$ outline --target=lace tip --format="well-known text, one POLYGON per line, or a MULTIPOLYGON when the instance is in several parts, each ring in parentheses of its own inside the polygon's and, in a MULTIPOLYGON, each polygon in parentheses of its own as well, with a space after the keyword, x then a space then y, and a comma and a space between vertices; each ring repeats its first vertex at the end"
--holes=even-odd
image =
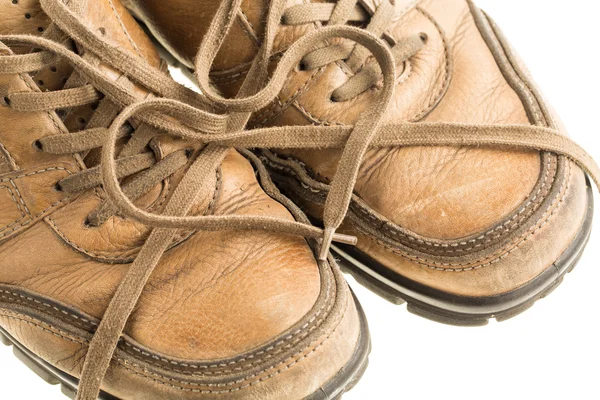
POLYGON ((326 228, 324 231, 324 235, 322 244, 319 256, 319 260, 324 261, 326 260, 330 250, 331 244, 334 242, 347 244, 353 246, 357 244, 357 238, 354 236, 335 233, 335 228, 326 228))
POLYGON ((328 256, 331 245, 332 244, 335 233, 335 229, 333 228, 325 228, 324 233, 324 235, 319 255, 319 260, 322 261, 326 261, 328 256))
POLYGON ((333 237, 333 242, 346 244, 349 245, 355 246, 358 242, 358 241, 357 237, 349 235, 342 234, 338 234, 336 233, 333 237))

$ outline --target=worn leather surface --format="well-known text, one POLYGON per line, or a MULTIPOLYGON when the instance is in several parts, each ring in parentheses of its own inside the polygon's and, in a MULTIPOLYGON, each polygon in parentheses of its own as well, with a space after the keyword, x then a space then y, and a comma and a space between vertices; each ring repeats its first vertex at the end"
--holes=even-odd
MULTIPOLYGON (((126 342, 145 350, 128 354, 126 361, 115 361, 102 388, 123 399, 223 398, 201 379, 210 377, 210 369, 202 374, 190 367, 177 373, 177 378, 166 378, 177 361, 183 364, 226 362, 248 354, 248 363, 238 362, 241 367, 219 372, 232 398, 302 398, 317 390, 347 363, 355 349, 359 334, 358 315, 348 289, 335 266, 316 262, 313 250, 304 239, 261 232, 223 232, 181 232, 154 272, 125 330, 126 342), (147 368, 146 358, 163 360, 147 368)), ((78 155, 56 156, 34 150, 32 143, 40 137, 68 132, 66 126, 92 110, 78 109, 63 122, 55 113, 20 113, 0 104, 0 286, 0 325, 27 347, 64 371, 78 376, 85 354, 85 347, 97 322, 149 233, 149 228, 117 215, 98 228, 85 225, 86 216, 106 198, 101 188, 75 196, 54 190, 56 181, 87 167, 78 155)), ((207 180, 193 208, 193 214, 215 214, 260 215, 293 219, 289 211, 263 191, 248 160, 231 149, 214 178, 207 180)), ((160 59, 151 42, 118 0, 89 1, 89 8, 83 17, 92 28, 104 31, 107 40, 143 58, 153 67, 160 67, 160 59)), ((8 1, 0 3, 0 33, 39 33, 36 26, 46 19, 36 1, 21 0, 16 5, 8 1), (25 12, 34 16, 26 20, 25 12)), ((0 86, 10 93, 42 90, 59 86, 71 70, 58 68, 47 71, 42 85, 38 76, 0 75, 0 86)), ((137 205, 159 213, 179 177, 174 176, 137 201, 137 205)), ((184 145, 161 138, 151 145, 159 159, 184 145)), ((111 79, 123 79, 116 71, 102 67, 111 79)), ((142 98, 148 94, 135 88, 142 98)))
MULTIPOLYGON (((356 218, 345 223, 345 231, 359 236, 358 248, 379 262, 412 279, 455 294, 489 296, 509 291, 532 279, 551 265, 570 243, 580 226, 585 212, 583 173, 564 159, 531 151, 495 148, 412 147, 373 150, 367 154, 360 172, 352 208, 356 218), (527 251, 505 251, 526 232, 532 232, 518 249, 527 251), (553 238, 543 239, 545 230, 554 232, 553 238), (489 263, 500 256, 502 261, 489 263)), ((420 32, 426 33, 429 39, 425 48, 404 65, 398 78, 395 97, 387 116, 388 121, 420 121, 488 124, 536 124, 565 129, 544 103, 517 57, 511 54, 479 10, 469 0, 398 1, 398 15, 388 32, 397 39, 420 32)), ((349 72, 342 62, 314 71, 293 71, 288 83, 276 101, 253 117, 251 126, 353 124, 377 94, 377 87, 347 102, 331 102, 329 94, 347 81, 349 72)), ((168 10, 156 11, 164 2, 149 0, 127 0, 126 5, 147 24, 162 42, 184 62, 192 59, 216 6, 215 2, 179 0, 171 2, 168 10), (193 19, 195 23, 185 25, 186 20, 193 19), (188 32, 185 38, 175 32, 188 32)), ((265 157, 277 171, 287 170, 287 188, 295 192, 295 200, 317 217, 323 197, 319 188, 333 177, 340 154, 338 150, 273 151, 274 157, 265 157)), ((241 27, 246 18, 254 28, 253 32, 232 30, 214 66, 212 80, 224 93, 233 96, 247 72, 254 47, 237 48, 260 34, 266 9, 263 1, 248 0, 237 19, 241 27)), ((282 26, 276 39, 275 52, 281 52, 303 34, 319 26, 306 25, 297 27, 282 26)), ((304 2, 290 0, 288 5, 304 2)))
MULTIPOLYGON (((110 373, 106 378, 106 385, 111 388, 111 392, 120 398, 133 400, 196 399, 208 400, 228 398, 233 400, 260 399, 302 399, 318 391, 323 376, 333 376, 339 372, 339 366, 347 363, 347 354, 352 353, 356 342, 347 338, 355 336, 355 325, 358 324, 354 302, 348 297, 344 317, 329 334, 314 337, 312 342, 270 369, 253 373, 233 383, 198 383, 208 377, 214 379, 217 372, 212 370, 210 364, 189 373, 174 372, 182 365, 173 360, 171 365, 158 370, 155 363, 135 357, 136 351, 119 349, 111 366, 110 373)), ((10 310, 2 310, 0 314, 0 324, 12 332, 15 338, 29 348, 39 349, 38 354, 63 370, 77 376, 83 363, 82 357, 90 338, 85 335, 56 327, 56 323, 50 324, 10 310)), ((237 360, 229 360, 229 369, 238 368, 237 360)))

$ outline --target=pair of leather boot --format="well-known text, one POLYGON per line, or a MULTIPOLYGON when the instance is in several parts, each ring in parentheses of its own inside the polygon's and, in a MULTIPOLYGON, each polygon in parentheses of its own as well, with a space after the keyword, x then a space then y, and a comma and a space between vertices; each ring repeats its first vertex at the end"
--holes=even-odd
POLYGON ((366 367, 370 344, 365 315, 344 280, 335 259, 367 285, 394 302, 408 302, 408 310, 437 321, 461 325, 478 325, 518 314, 553 289, 574 266, 589 237, 593 206, 590 181, 599 177, 597 165, 567 134, 493 21, 469 0, 287 0, 3 0, 0 4, 0 333, 39 374, 79 399, 338 399, 358 381, 366 367), (201 95, 173 81, 154 44, 136 19, 186 68, 195 72, 201 95))

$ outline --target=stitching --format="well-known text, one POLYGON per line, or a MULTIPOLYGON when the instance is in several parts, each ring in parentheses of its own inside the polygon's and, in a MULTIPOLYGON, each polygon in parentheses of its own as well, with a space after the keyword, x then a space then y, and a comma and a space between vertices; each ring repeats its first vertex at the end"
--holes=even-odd
POLYGON ((241 80, 246 76, 249 71, 248 70, 244 70, 244 71, 239 72, 232 75, 217 77, 212 77, 211 75, 211 81, 216 84, 219 83, 224 84, 228 84, 236 82, 241 80))
MULTIPOLYGON (((297 100, 305 93, 309 90, 310 86, 314 83, 325 73, 326 67, 321 67, 313 72, 309 78, 286 100, 283 102, 280 101, 278 95, 278 102, 279 100, 282 108, 281 112, 285 111, 284 109, 288 107, 293 103, 297 103, 297 100)), ((267 123, 266 119, 263 123, 267 123)))
MULTIPOLYGON (((208 370, 228 367, 243 364, 246 368, 263 362, 273 357, 296 344, 305 338, 313 331, 319 327, 328 316, 335 302, 330 302, 329 292, 323 306, 304 324, 293 332, 287 335, 264 350, 251 354, 244 358, 234 360, 224 364, 198 365, 186 363, 182 363, 157 356, 147 352, 134 345, 124 342, 125 346, 131 348, 136 352, 152 359, 146 362, 163 367, 152 360, 160 361, 169 365, 181 366, 188 368, 208 370), (248 360, 254 360, 249 363, 248 360), (319 318, 322 313, 323 317, 319 318), (275 350, 281 348, 280 350, 275 350)), ((237 367, 227 370, 215 372, 202 372, 206 375, 213 375, 226 373, 241 370, 243 367, 237 367)), ((181 372, 176 369, 170 369, 174 371, 181 372)))
POLYGON ((7 159, 8 157, 8 163, 12 170, 13 169, 17 169, 19 168, 16 163, 16 162, 10 153, 5 146, 1 143, 0 144, 0 151, 7 159))
POLYGON ((293 105, 300 111, 312 122, 320 125, 329 126, 333 125, 340 126, 346 126, 346 124, 334 121, 323 120, 318 118, 311 113, 296 100, 294 100, 293 105))
MULTIPOLYGON (((0 233, 14 226, 22 221, 28 217, 26 216, 24 216, 19 218, 13 222, 0 229, 0 233)), ((0 239, 2 236, 3 235, 0 235, 0 239)))
MULTIPOLYGON (((549 173, 551 169, 551 160, 549 159, 546 165, 547 166, 541 186, 537 190, 535 195, 523 206, 521 210, 510 219, 499 226, 473 239, 456 243, 442 244, 429 241, 414 237, 412 235, 396 230, 394 226, 386 225, 382 225, 382 221, 375 216, 363 205, 353 200, 352 203, 352 212, 359 218, 367 218, 381 231, 400 238, 405 238, 413 242, 409 245, 418 249, 430 251, 434 250, 441 253, 463 253, 481 247, 494 240, 515 229, 525 220, 535 212, 543 202, 548 191, 555 181, 555 175, 552 176, 552 181, 548 183, 549 173), (461 246, 466 246, 470 244, 474 244, 474 246, 464 249, 456 249, 461 246), (542 196, 540 195, 542 191, 547 192, 542 196)), ((263 161, 271 167, 292 174, 304 189, 309 190, 313 193, 318 194, 324 193, 326 191, 310 186, 304 181, 299 173, 294 168, 279 164, 274 160, 263 157, 263 161)), ((300 168, 303 168, 306 175, 310 175, 306 172, 307 166, 303 163, 292 159, 288 159, 289 162, 294 162, 298 163, 300 168)))
MULTIPOLYGON (((21 217, 18 219, 22 219, 27 216, 26 215, 26 214, 21 207, 20 203, 19 202, 16 198, 13 191, 12 191, 10 187, 6 186, 0 186, 0 189, 6 189, 9 193, 11 195, 12 199, 15 203, 18 209, 21 213, 21 217)), ((0 230, 1 231, 2 231, 6 229, 6 227, 1 229, 0 230)))
MULTIPOLYGON (((187 388, 168 383, 146 375, 148 374, 164 380, 181 384, 190 384, 190 382, 169 378, 146 370, 144 375, 133 368, 141 368, 140 366, 125 359, 117 355, 113 356, 122 366, 136 375, 162 385, 167 386, 182 391, 198 393, 232 393, 256 385, 282 373, 310 356, 319 350, 337 331, 339 324, 321 342, 307 353, 286 365, 286 362, 290 361, 307 350, 300 351, 276 366, 268 368, 261 373, 280 367, 273 373, 242 386, 225 390, 204 390, 187 388)), ((18 321, 32 326, 57 337, 84 346, 89 345, 89 341, 71 336, 46 324, 40 322, 36 322, 20 317, 3 312, 0 316, 18 321)), ((206 384, 207 387, 218 387, 231 386, 246 382, 259 375, 255 373, 244 379, 225 384, 206 384)))
MULTIPOLYGON (((57 133, 68 133, 68 130, 64 129, 64 124, 60 123, 59 125, 59 120, 55 112, 48 111, 46 114, 53 125, 57 131, 57 133)), ((35 92, 39 92, 41 90, 34 84, 32 84, 31 79, 32 79, 29 75, 23 74, 18 74, 19 79, 23 82, 24 85, 28 87, 31 91, 35 92), (29 79, 25 79, 26 76, 29 79)), ((76 165, 80 165, 78 158, 74 154, 71 156, 74 161, 76 165)))
MULTIPOLYGON (((566 186, 564 180, 560 190, 560 193, 555 200, 530 230, 522 235, 520 242, 516 243, 514 247, 503 254, 498 256, 490 261, 486 262, 486 259, 476 261, 472 263, 481 263, 481 264, 469 267, 459 268, 446 268, 449 267, 463 266, 468 264, 452 263, 441 263, 410 255, 397 249, 393 248, 377 239, 374 239, 377 243, 396 254, 408 259, 418 264, 437 271, 450 272, 463 272, 477 270, 497 263, 505 259, 521 247, 532 237, 544 227, 560 209, 570 188, 570 180, 572 173, 570 164, 567 164, 569 171, 566 186), (549 215, 548 213, 551 208, 552 210, 549 215), (438 268, 436 265, 443 266, 438 268)), ((498 254, 510 247, 510 244, 496 253, 498 254)), ((494 256, 486 258, 489 259, 494 256)))
MULTIPOLYGON (((80 246, 74 242, 59 228, 57 222, 47 215, 46 221, 61 239, 78 251, 88 256, 99 260, 103 260, 109 262, 113 262, 116 260, 121 260, 133 257, 127 253, 133 251, 138 251, 139 246, 126 251, 122 255, 106 256, 90 251, 80 246)), ((208 207, 207 212, 213 212, 220 192, 222 178, 220 168, 217 172, 217 181, 215 190, 211 202, 208 207)), ((194 233, 194 231, 188 232, 184 231, 174 238, 173 244, 169 248, 186 240, 194 233)), ((165 201, 166 197, 162 200, 165 201)))
POLYGON ((0 178, 0 182, 8 182, 14 180, 12 179, 17 179, 25 177, 27 177, 46 172, 51 171, 66 171, 69 175, 73 174, 68 169, 61 167, 52 167, 40 170, 39 170, 32 172, 23 174, 10 178, 0 178))
MULTIPOLYGON (((13 187, 14 188, 17 195, 21 204, 24 208, 27 214, 31 214, 31 213, 26 204, 19 190, 14 181, 15 180, 10 179, 10 182, 13 187)), ((20 206, 19 209, 21 210, 20 206)))
MULTIPOLYGON (((225 387, 237 385, 247 382, 268 371, 276 369, 273 373, 238 387, 222 390, 207 390, 187 388, 164 382, 140 373, 133 368, 141 368, 140 366, 123 359, 118 358, 123 366, 135 374, 154 381, 159 384, 171 387, 178 390, 198 393, 211 394, 222 394, 235 392, 256 385, 282 373, 296 364, 301 362, 319 350, 337 331, 341 323, 341 319, 325 338, 311 350, 300 357, 298 357, 308 349, 314 342, 310 343, 306 348, 295 353, 287 359, 278 364, 234 382, 214 384, 204 384, 201 386, 212 387, 225 387)), ((171 378, 145 370, 144 373, 171 382, 189 385, 189 382, 171 378)), ((345 314, 349 303, 347 301, 342 313, 345 314)))
MULTIPOLYGON (((438 102, 444 94, 450 82, 450 69, 451 61, 449 53, 449 45, 441 27, 433 17, 420 7, 415 7, 421 14, 431 21, 438 31, 444 44, 445 62, 445 77, 439 92, 422 111, 418 113, 414 120, 419 120, 425 117, 438 102)), ((318 118, 310 112, 296 100, 288 102, 293 105, 312 122, 320 125, 329 126, 333 125, 340 126, 346 126, 347 124, 322 119, 318 118)), ((399 78, 396 83, 398 85, 403 83, 409 79, 412 74, 413 70, 408 63, 408 67, 399 78), (405 74, 407 69, 409 74, 405 74)), ((309 84, 313 84, 313 76, 304 85, 303 92, 297 95, 297 98, 308 89, 309 84)), ((413 7, 418 2, 414 2, 414 4, 410 4, 403 12, 413 7)), ((260 122, 259 126, 268 122, 268 118, 260 122)), ((344 68, 340 67, 344 73, 344 68)), ((291 97, 293 99, 295 95, 291 97)))
MULTIPOLYGON (((46 302, 41 301, 28 296, 23 295, 12 291, 0 290, 0 293, 4 293, 4 295, 0 295, 0 298, 10 300, 21 303, 21 304, 30 305, 31 302, 51 309, 64 315, 94 326, 98 325, 97 323, 92 321, 85 318, 80 317, 72 313, 70 313, 59 308, 46 302), (12 296, 14 297, 4 296, 6 295, 12 296)), ((45 308, 36 308, 39 310, 45 310, 45 308)))
POLYGON ((266 108, 261 112, 256 115, 255 118, 264 118, 255 125, 257 126, 262 126, 277 115, 280 115, 283 110, 284 105, 281 101, 279 95, 277 95, 274 101, 266 108))
POLYGON ((64 241, 77 250, 82 253, 86 255, 94 258, 99 260, 110 261, 118 260, 123 259, 127 255, 120 255, 109 257, 105 256, 86 250, 70 240, 60 229, 54 220, 50 216, 46 216, 46 221, 50 224, 53 229, 64 241))
MULTIPOLYGON (((456 243, 445 243, 441 244, 417 238, 397 230, 393 226, 385 225, 380 228, 383 231, 394 236, 408 239, 412 242, 417 243, 415 247, 423 249, 427 249, 431 247, 437 248, 436 251, 449 254, 466 252, 482 246, 512 231, 535 212, 543 202, 551 187, 555 180, 554 174, 550 183, 548 181, 551 164, 550 160, 548 160, 542 183, 532 198, 515 214, 511 218, 495 228, 488 231, 474 239, 463 241, 456 243), (466 246, 470 244, 474 244, 474 246, 460 249, 455 249, 461 246, 466 246)), ((380 226, 381 222, 377 217, 369 213, 362 204, 354 203, 358 210, 352 210, 356 213, 359 212, 362 217, 367 218, 380 226)))
MULTIPOLYGON (((122 341, 125 346, 132 349, 136 352, 149 358, 158 361, 171 365, 204 370, 222 368, 246 363, 249 359, 254 361, 247 363, 247 366, 252 366, 263 362, 273 357, 296 344, 305 338, 322 324, 329 315, 330 312, 335 305, 335 301, 331 301, 331 292, 328 290, 322 306, 317 310, 311 318, 295 330, 263 350, 250 354, 244 358, 232 361, 225 364, 199 365, 181 363, 151 354, 140 348, 124 341, 122 341)), ((43 305, 53 315, 72 317, 78 321, 82 321, 97 327, 98 324, 88 319, 73 314, 60 309, 49 303, 26 296, 20 294, 12 291, 0 290, 1 293, 18 297, 21 304, 27 305, 28 301, 34 303, 34 308, 41 310, 38 305, 43 305), (61 314, 56 314, 57 310, 61 314)), ((206 373, 206 375, 217 374, 222 374, 231 371, 239 370, 239 368, 218 372, 206 373)), ((149 361, 148 363, 164 367, 158 363, 149 361)), ((11 299, 5 296, 0 295, 1 298, 11 299)), ((134 353, 128 352, 130 354, 134 355, 134 353)))
MULTIPOLYGON (((29 220, 23 223, 17 223, 21 221, 18 220, 1 230, 0 231, 1 232, 7 228, 14 226, 9 232, 5 233, 0 233, 0 239, 12 234, 19 229, 25 227, 31 223, 51 209, 55 207, 60 205, 65 204, 71 201, 71 197, 68 197, 49 206, 36 215, 34 216, 29 215, 29 220)), ((21 175, 15 178, 16 179, 21 177, 30 176, 51 170, 62 170, 66 171, 71 175, 71 172, 61 167, 54 167, 43 170, 21 175)), ((5 180, 0 180, 0 182, 12 181, 10 178, 5 180)), ((24 220, 23 216, 20 220, 24 220)))
MULTIPOLYGON (((313 119, 315 122, 320 123, 315 117, 311 118, 310 113, 301 106, 299 104, 297 100, 305 93, 307 92, 312 84, 316 82, 319 77, 324 74, 326 67, 322 67, 314 71, 308 79, 284 102, 281 101, 279 96, 277 96, 277 100, 279 104, 281 109, 273 111, 272 115, 268 115, 257 125, 261 126, 267 123, 271 119, 272 119, 278 115, 280 115, 288 108, 290 104, 298 105, 301 109, 305 111, 305 115, 310 119, 313 119)), ((324 125, 328 122, 323 122, 324 125)))
POLYGON ((70 341, 77 344, 83 345, 87 345, 88 342, 71 336, 59 330, 55 331, 54 328, 49 325, 38 322, 34 322, 30 320, 3 312, 0 312, 0 316, 11 319, 19 321, 35 327, 60 338, 70 341))
POLYGON ((118 14, 116 9, 112 0, 109 0, 109 4, 112 10, 128 40, 133 47, 137 54, 140 58, 144 58, 143 57, 138 47, 131 37, 119 14, 118 14))
POLYGON ((445 63, 445 77, 438 93, 423 110, 414 117, 411 121, 418 121, 424 118, 438 103, 444 95, 450 84, 451 70, 451 65, 452 61, 450 57, 449 44, 442 28, 436 20, 426 11, 421 7, 417 5, 416 10, 429 20, 436 28, 444 45, 445 63))
POLYGON ((16 205, 19 211, 21 212, 22 216, 13 222, 8 224, 1 228, 0 229, 0 233, 1 233, 14 226, 23 220, 28 217, 22 209, 19 202, 15 197, 13 192, 10 187, 6 186, 0 186, 0 189, 5 189, 8 191, 16 205))
POLYGON ((216 171, 216 180, 215 187, 213 192, 213 196, 204 214, 205 215, 210 215, 214 213, 214 210, 219 199, 221 194, 222 182, 222 170, 220 166, 216 171))

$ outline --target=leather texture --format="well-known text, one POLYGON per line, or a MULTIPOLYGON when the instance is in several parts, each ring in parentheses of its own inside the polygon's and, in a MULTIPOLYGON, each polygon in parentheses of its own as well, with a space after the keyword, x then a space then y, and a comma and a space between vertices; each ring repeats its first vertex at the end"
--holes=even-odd
MULTIPOLYGON (((317 261, 306 239, 261 232, 223 232, 181 232, 156 268, 126 328, 123 338, 102 389, 122 399, 303 398, 315 392, 347 364, 356 348, 360 333, 358 314, 353 299, 335 264, 317 261)), ((89 118, 93 109, 77 108, 64 121, 54 112, 20 113, 0 104, 0 254, 0 325, 29 349, 65 372, 79 376, 89 340, 122 278, 150 233, 148 227, 116 215, 99 227, 86 226, 86 216, 106 198, 101 187, 76 196, 57 191, 54 183, 94 162, 75 155, 57 156, 34 150, 33 143, 40 137, 68 132, 80 118, 89 118)), ((195 214, 259 215, 293 219, 289 210, 264 192, 249 161, 239 153, 231 149, 214 178, 207 181, 193 209, 195 214)), ((161 67, 160 59, 150 40, 118 0, 91 1, 83 17, 89 26, 102 32, 109 41, 145 59, 151 67, 161 67)), ((0 34, 41 34, 37 27, 50 24, 35 0, 21 0, 16 5, 9 1, 0 2, 0 34)), ((8 93, 44 90, 57 87, 71 72, 68 66, 59 65, 35 75, 0 75, 0 87, 8 87, 8 93)), ((160 213, 179 177, 172 176, 135 203, 160 213)), ((186 144, 165 139, 150 144, 159 160, 186 144)), ((125 78, 105 67, 105 74, 115 80, 125 78)), ((149 95, 140 88, 134 88, 141 97, 149 95)))
MULTIPOLYGON (((408 278, 452 294, 471 296, 493 296, 510 291, 532 280, 549 267, 569 245, 580 228, 586 208, 584 173, 564 158, 538 152, 496 148, 411 147, 372 150, 365 156, 344 232, 359 236, 358 248, 376 261, 408 278)), ((394 101, 387 115, 388 122, 419 121, 485 124, 533 124, 561 129, 566 134, 559 120, 545 104, 521 63, 491 21, 469 0, 397 1, 397 17, 387 33, 397 40, 423 31, 429 37, 425 48, 404 65, 399 74, 394 101)), ((289 81, 275 102, 252 117, 251 126, 320 125, 352 125, 378 94, 377 86, 349 101, 333 102, 329 94, 348 80, 351 72, 342 61, 311 71, 298 70, 290 74, 289 81)), ((135 15, 146 23, 159 40, 183 62, 189 65, 217 6, 213 1, 173 0, 166 6, 158 0, 127 0, 126 5, 135 15)), ((324 198, 323 183, 328 183, 335 173, 340 154, 337 150, 281 150, 262 151, 263 159, 276 173, 277 179, 308 212, 318 219, 324 198)), ((213 82, 227 95, 235 96, 259 44, 268 1, 247 0, 215 63, 212 75, 213 82)), ((299 26, 281 26, 276 40, 273 64, 289 45, 306 33, 319 28, 318 23, 299 26)), ((309 1, 289 0, 289 6, 309 1)))

